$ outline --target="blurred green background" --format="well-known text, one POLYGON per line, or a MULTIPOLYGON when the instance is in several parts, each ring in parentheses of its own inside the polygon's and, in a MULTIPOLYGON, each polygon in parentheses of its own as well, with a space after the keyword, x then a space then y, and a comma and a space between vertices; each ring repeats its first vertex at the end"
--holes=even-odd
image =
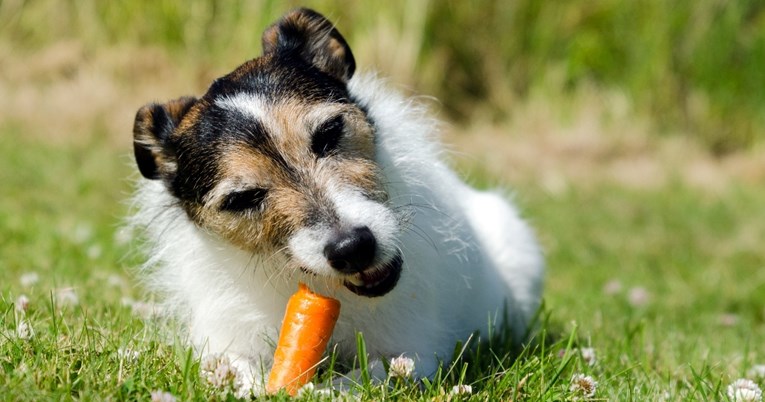
POLYGON ((260 33, 289 8, 302 5, 317 9, 334 21, 353 49, 359 70, 378 70, 390 85, 426 104, 441 120, 449 161, 467 181, 480 187, 508 184, 517 191, 513 198, 537 232, 549 263, 544 302, 551 317, 545 331, 566 333, 578 326, 577 345, 596 348, 599 363, 589 367, 580 362, 558 378, 537 366, 559 367, 558 350, 532 352, 512 378, 496 383, 497 373, 481 366, 471 380, 482 393, 475 400, 508 400, 509 381, 525 381, 529 399, 566 399, 572 370, 583 370, 601 383, 597 398, 611 400, 724 400, 725 385, 765 364, 765 224, 765 1, 757 0, 385 1, 360 1, 0 0, 0 289, 0 394, 20 400, 146 400, 154 389, 168 390, 189 400, 210 400, 209 386, 202 383, 184 349, 168 349, 152 325, 144 325, 131 300, 148 301, 135 270, 145 259, 131 233, 123 230, 137 173, 131 151, 133 117, 142 104, 203 93, 212 80, 260 53, 260 33), (31 343, 13 340, 20 319, 27 319, 38 335, 31 343), (53 306, 59 291, 75 290, 79 306, 53 306), (143 352, 132 364, 112 357, 125 347, 143 352), (11 307, 20 295, 29 296, 30 310, 22 315, 11 307), (21 278, 33 272, 40 283, 28 285, 21 278))
MULTIPOLYGON (((750 148, 765 139, 765 2, 758 0, 642 0, 502 1, 498 0, 448 1, 413 0, 397 2, 297 1, 211 1, 145 0, 123 1, 76 0, 1 0, 0 5, 0 33, 4 58, 41 49, 55 42, 76 40, 83 59, 108 48, 163 49, 175 63, 174 68, 193 72, 201 89, 209 78, 226 72, 242 61, 259 54, 261 31, 291 6, 306 5, 326 13, 347 37, 362 67, 374 67, 418 92, 438 97, 447 116, 459 125, 477 119, 493 122, 513 119, 514 106, 537 91, 562 100, 584 86, 626 95, 630 113, 649 117, 652 132, 659 136, 680 134, 698 139, 706 149, 718 154, 750 148)), ((131 58, 147 57, 146 53, 136 52, 131 58)), ((128 72, 124 79, 137 79, 128 72)))

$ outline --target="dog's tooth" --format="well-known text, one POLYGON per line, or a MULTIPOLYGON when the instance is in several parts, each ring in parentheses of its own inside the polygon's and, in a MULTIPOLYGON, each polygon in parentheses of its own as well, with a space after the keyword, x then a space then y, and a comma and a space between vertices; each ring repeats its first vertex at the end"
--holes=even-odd
POLYGON ((355 274, 357 275, 347 276, 346 280, 356 286, 365 286, 365 283, 361 278, 359 274, 355 274))

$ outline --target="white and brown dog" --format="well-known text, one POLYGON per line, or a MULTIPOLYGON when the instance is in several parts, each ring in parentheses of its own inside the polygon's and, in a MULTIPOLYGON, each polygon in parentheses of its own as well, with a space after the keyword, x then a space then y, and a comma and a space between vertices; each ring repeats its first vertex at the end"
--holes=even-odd
POLYGON ((540 302, 544 262, 533 233, 511 205, 498 194, 471 190, 444 163, 434 139, 435 124, 417 104, 386 88, 373 74, 355 75, 355 60, 345 40, 329 21, 315 11, 300 9, 290 12, 263 33, 263 54, 213 82, 202 98, 185 97, 162 104, 148 104, 137 112, 134 129, 134 153, 142 178, 138 186, 134 223, 145 228, 150 249, 145 270, 150 284, 188 327, 191 341, 205 353, 225 353, 244 371, 257 393, 268 367, 287 301, 302 280, 314 290, 341 300, 342 309, 331 343, 341 358, 354 359, 357 333, 362 333, 372 361, 404 355, 414 359, 416 376, 432 375, 440 362, 450 359, 456 342, 467 339, 474 331, 490 332, 492 326, 509 325, 516 341, 521 341, 540 302))

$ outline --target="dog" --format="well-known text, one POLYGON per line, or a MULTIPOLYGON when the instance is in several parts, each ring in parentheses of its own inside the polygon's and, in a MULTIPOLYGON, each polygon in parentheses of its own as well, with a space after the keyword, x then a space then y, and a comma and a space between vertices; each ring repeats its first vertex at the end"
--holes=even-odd
POLYGON ((456 343, 468 340, 475 331, 485 334, 505 325, 515 341, 521 343, 540 304, 545 263, 534 232, 500 193, 470 189, 446 164, 436 138, 438 124, 420 104, 397 93, 373 73, 356 74, 355 59, 345 39, 325 17, 307 8, 288 12, 262 34, 263 54, 213 82, 203 97, 184 97, 160 104, 150 103, 137 110, 134 126, 134 155, 140 174, 132 222, 144 230, 149 255, 143 271, 149 288, 157 292, 188 331, 189 340, 201 353, 226 355, 240 373, 246 373, 246 386, 256 394, 262 393, 287 301, 300 282, 341 302, 341 312, 330 343, 339 358, 352 362, 357 352, 357 333, 362 334, 375 376, 385 376, 382 361, 403 355, 414 360, 414 376, 429 377, 452 356, 456 343))

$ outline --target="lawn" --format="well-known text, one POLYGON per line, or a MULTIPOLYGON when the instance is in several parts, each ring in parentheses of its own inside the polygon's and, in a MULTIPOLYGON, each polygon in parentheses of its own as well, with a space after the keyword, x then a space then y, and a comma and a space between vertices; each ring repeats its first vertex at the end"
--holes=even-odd
MULTIPOLYGON (((499 346, 490 352, 485 345, 465 353, 459 364, 423 386, 401 381, 386 386, 367 386, 358 392, 364 399, 447 400, 454 385, 471 385, 471 400, 561 400, 581 395, 571 386, 574 374, 586 374, 598 383, 594 399, 623 400, 726 400, 726 387, 738 378, 747 377, 765 385, 760 365, 765 364, 765 257, 761 242, 765 235, 765 188, 732 184, 724 193, 712 193, 677 182, 657 189, 636 190, 605 183, 551 193, 533 182, 515 183, 516 198, 544 242, 549 266, 544 306, 534 344, 519 352, 499 346)), ((0 394, 15 400, 66 399, 147 400, 153 391, 165 391, 181 399, 232 399, 200 377, 200 363, 180 341, 167 334, 152 317, 151 305, 133 272, 142 258, 122 229, 134 172, 128 149, 95 140, 78 145, 52 145, 24 137, 20 131, 7 127, 0 136, 0 178, 5 196, 0 201, 0 234, 2 238, 2 320, 0 394)), ((477 184, 501 180, 478 173, 486 170, 475 163, 461 167, 477 184)))
MULTIPOLYGON (((331 16, 351 44, 360 70, 376 69, 401 91, 438 99, 420 98, 445 120, 450 162, 477 187, 505 186, 537 231, 548 263, 543 308, 528 346, 517 351, 505 345, 500 334, 462 348, 455 344, 456 363, 424 382, 390 378, 386 384, 361 384, 346 400, 477 400, 729 400, 738 378, 739 400, 765 386, 765 98, 762 62, 765 49, 765 9, 757 0, 624 3, 616 0, 556 2, 483 0, 475 2, 410 0, 397 3, 353 4, 336 0, 307 0, 307 4, 331 16)), ((212 80, 258 53, 261 31, 289 7, 274 0, 216 1, 140 0, 125 2, 34 0, 0 1, 0 380, 0 400, 235 400, 228 387, 210 381, 206 366, 159 316, 154 299, 142 289, 136 268, 143 262, 139 235, 123 229, 134 181, 139 178, 130 150, 132 117, 140 104, 202 92, 212 80)), ((303 395, 305 400, 328 399, 318 391, 303 395)), ((325 367, 319 380, 331 378, 334 367, 325 367)))

